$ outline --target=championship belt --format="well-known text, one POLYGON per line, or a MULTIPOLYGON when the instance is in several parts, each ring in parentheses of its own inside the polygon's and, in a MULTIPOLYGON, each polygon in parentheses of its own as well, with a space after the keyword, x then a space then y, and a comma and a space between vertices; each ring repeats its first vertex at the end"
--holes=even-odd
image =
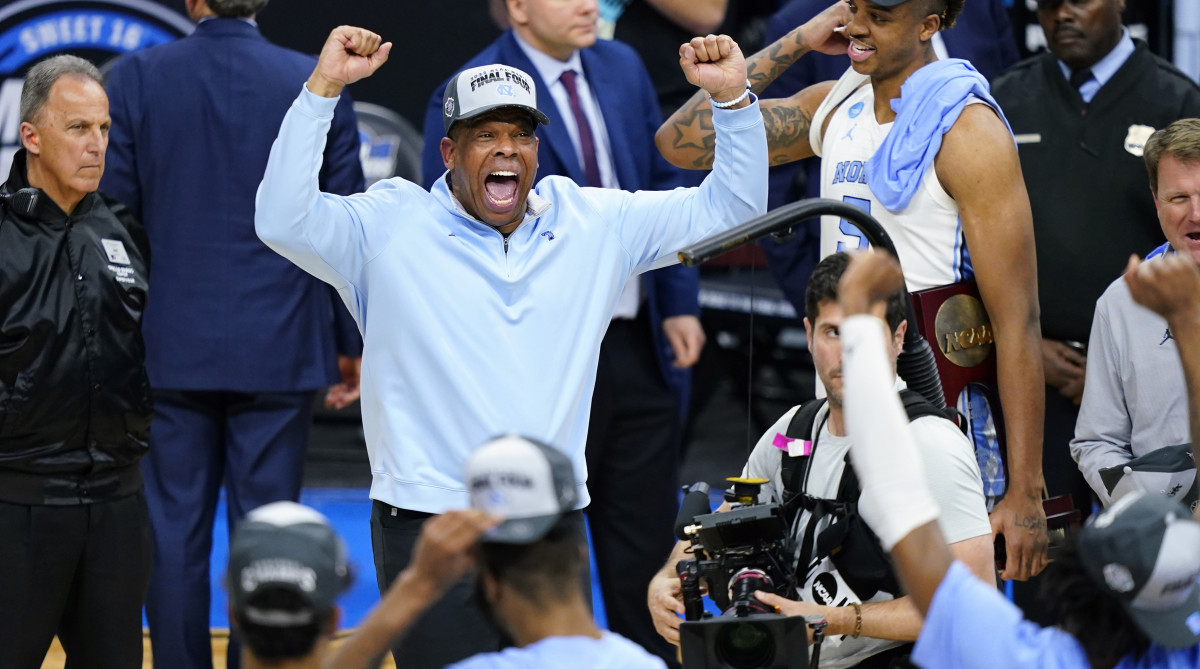
MULTIPOLYGON (((930 343, 948 407, 954 407, 962 390, 971 384, 984 395, 992 411, 1002 463, 1008 473, 1006 435, 998 389, 994 336, 991 324, 974 279, 910 293, 913 309, 922 333, 930 343)), ((1081 515, 1069 494, 1042 499, 1050 542, 1047 554, 1052 560, 1062 547, 1072 542, 1081 522, 1081 515)), ((1003 562, 998 551, 997 563, 1003 562)), ((1002 550, 1003 542, 999 541, 997 547, 1002 550)))
POLYGON ((973 279, 910 293, 911 302, 921 331, 932 347, 947 406, 954 407, 962 390, 971 384, 976 384, 987 400, 994 413, 998 439, 1002 445, 1006 442, 997 387, 997 369, 994 351, 994 338, 989 317, 979 296, 978 287, 973 279))

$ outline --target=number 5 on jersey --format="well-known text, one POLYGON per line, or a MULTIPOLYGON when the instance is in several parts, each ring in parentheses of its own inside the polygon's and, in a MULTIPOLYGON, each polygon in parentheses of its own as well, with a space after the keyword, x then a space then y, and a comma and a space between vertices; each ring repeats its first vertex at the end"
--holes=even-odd
MULTIPOLYGON (((848 251, 858 249, 865 249, 869 247, 869 243, 855 224, 844 218, 839 222, 839 230, 842 236, 837 245, 837 252, 848 251)), ((871 211, 871 202, 865 199, 849 196, 843 196, 844 202, 857 207, 868 213, 871 211)))

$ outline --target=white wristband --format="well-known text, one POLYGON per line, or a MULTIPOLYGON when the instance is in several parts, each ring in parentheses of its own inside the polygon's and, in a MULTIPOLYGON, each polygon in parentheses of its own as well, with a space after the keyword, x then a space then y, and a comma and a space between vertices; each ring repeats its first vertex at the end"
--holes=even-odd
POLYGON ((872 519, 871 527, 888 551, 914 529, 938 518, 939 512, 926 483, 921 456, 918 452, 907 417, 893 383, 893 370, 886 353, 886 326, 879 318, 866 315, 856 315, 844 320, 839 329, 842 342, 845 417, 847 433, 851 440, 850 456, 863 490, 871 490, 872 494, 862 496, 860 503, 864 516, 872 519))
POLYGON ((750 81, 747 78, 746 83, 746 88, 741 95, 734 99, 724 102, 717 102, 710 97, 710 102, 713 107, 724 109, 728 108, 740 103, 750 95, 751 85, 750 81))

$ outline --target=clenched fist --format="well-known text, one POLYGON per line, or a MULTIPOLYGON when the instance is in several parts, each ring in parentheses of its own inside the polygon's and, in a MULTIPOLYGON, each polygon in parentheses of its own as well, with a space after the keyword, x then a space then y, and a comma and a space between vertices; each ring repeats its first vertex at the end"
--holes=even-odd
POLYGON ((345 86, 372 75, 387 59, 392 47, 392 42, 382 43, 380 35, 364 29, 350 26, 339 26, 332 31, 322 48, 317 65, 306 85, 310 92, 325 97, 337 97, 345 86))
POLYGON ((689 82, 705 89, 711 99, 717 102, 727 102, 741 96, 746 89, 747 70, 743 55, 736 42, 727 35, 710 35, 703 37, 697 37, 680 46, 680 66, 689 82))

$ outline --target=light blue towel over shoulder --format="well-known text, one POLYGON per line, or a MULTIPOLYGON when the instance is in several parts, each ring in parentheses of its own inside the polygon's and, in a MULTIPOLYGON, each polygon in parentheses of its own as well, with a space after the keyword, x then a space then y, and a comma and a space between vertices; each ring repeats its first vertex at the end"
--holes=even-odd
POLYGON ((876 153, 867 163, 867 177, 872 192, 888 210, 899 211, 906 208, 919 187, 922 178, 940 150, 943 135, 948 132, 972 97, 979 99, 992 107, 1012 132, 999 106, 990 94, 990 88, 985 78, 967 60, 950 58, 933 62, 919 69, 902 85, 900 98, 891 100, 891 105, 897 116, 892 128, 876 153))

